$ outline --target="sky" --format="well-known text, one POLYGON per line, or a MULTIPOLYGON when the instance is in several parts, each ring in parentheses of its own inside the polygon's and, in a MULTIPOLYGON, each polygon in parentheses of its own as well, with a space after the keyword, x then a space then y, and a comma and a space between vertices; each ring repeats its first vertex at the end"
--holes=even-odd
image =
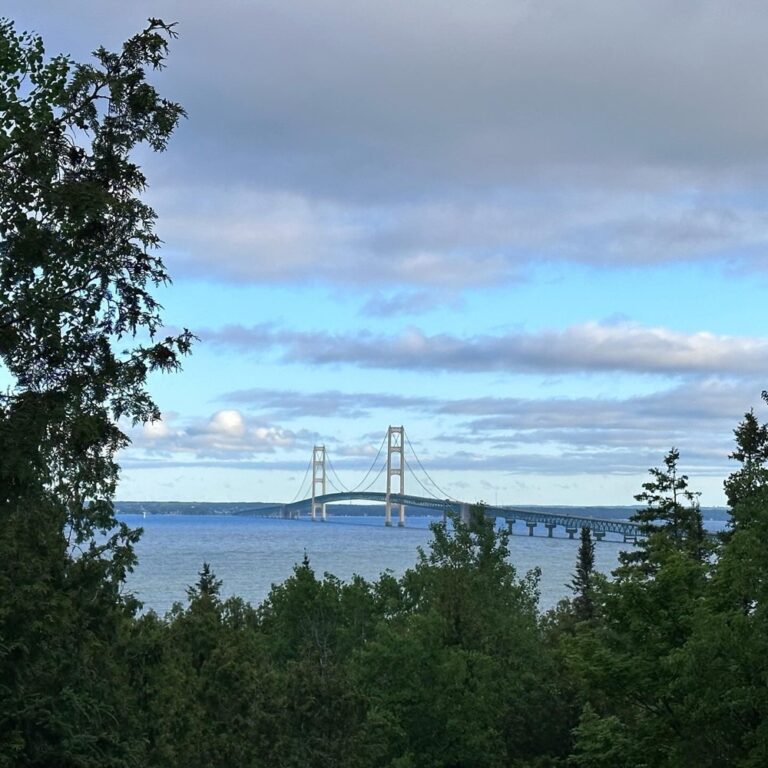
MULTIPOLYGON (((5 0, 1 13, 42 36, 49 54, 64 52, 83 62, 99 44, 114 50, 152 16, 179 23, 166 69, 152 79, 164 96, 182 103, 188 114, 163 155, 140 154, 150 185, 144 197, 157 211, 163 258, 175 282, 159 292, 168 328, 190 327, 200 339, 180 374, 153 376, 149 385, 164 415, 162 421, 131 430, 132 446, 120 456, 122 500, 290 501, 298 495, 314 443, 326 445, 339 485, 356 486, 369 469, 389 425, 402 425, 429 478, 406 453, 423 486, 441 496, 503 504, 628 504, 672 446, 680 450, 680 466, 705 505, 724 505, 722 481, 732 469, 733 429, 750 407, 765 420, 759 392, 768 386, 768 78, 768 8, 759 0, 378 0, 151 0, 5 0)), ((406 477, 406 491, 422 493, 419 481, 406 477)))

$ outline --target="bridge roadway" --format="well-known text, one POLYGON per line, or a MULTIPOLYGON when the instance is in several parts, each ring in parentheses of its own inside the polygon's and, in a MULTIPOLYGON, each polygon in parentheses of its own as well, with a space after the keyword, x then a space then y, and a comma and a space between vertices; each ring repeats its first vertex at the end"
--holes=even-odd
MULTIPOLYGON (((580 528, 589 527, 597 539, 601 540, 608 533, 622 535, 625 541, 637 539, 639 532, 638 525, 626 520, 605 519, 539 510, 527 510, 504 506, 482 505, 486 516, 494 519, 501 518, 505 519, 510 529, 517 520, 525 523, 532 537, 535 526, 542 523, 551 538, 556 527, 563 527, 572 539, 580 528)), ((404 504, 408 506, 432 509, 446 513, 453 513, 465 518, 470 508, 475 505, 448 499, 438 499, 393 493, 389 496, 392 505, 404 504)), ((387 496, 384 492, 340 492, 317 496, 315 500, 317 504, 331 504, 346 501, 370 501, 385 504, 387 496)), ((297 518, 301 510, 311 505, 311 498, 290 503, 262 508, 255 514, 288 518, 297 518)))

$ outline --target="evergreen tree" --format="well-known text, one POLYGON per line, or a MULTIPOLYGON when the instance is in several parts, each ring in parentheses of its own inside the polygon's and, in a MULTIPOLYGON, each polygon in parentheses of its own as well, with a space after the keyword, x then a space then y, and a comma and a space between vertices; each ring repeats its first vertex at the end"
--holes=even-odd
POLYGON ((687 729, 687 699, 680 685, 681 658, 692 635, 696 616, 709 588, 709 567, 697 496, 689 490, 687 477, 678 471, 679 454, 674 448, 666 455, 663 469, 650 469, 651 478, 636 499, 647 505, 632 517, 639 524, 642 537, 633 551, 621 553, 615 580, 600 584, 600 612, 593 622, 581 624, 575 633, 563 633, 562 639, 572 675, 577 682, 583 706, 581 722, 574 732, 575 744, 570 764, 575 766, 640 765, 670 767, 687 764, 686 743, 682 735, 687 729))
POLYGON ((714 767, 724 765, 751 768, 768 764, 768 691, 764 682, 768 677, 768 560, 768 476, 765 466, 767 455, 768 432, 750 410, 734 432, 737 447, 730 456, 742 464, 724 483, 731 510, 731 526, 720 548, 706 592, 697 605, 692 618, 692 635, 677 660, 675 671, 681 693, 690 704, 681 737, 682 749, 693 764, 714 767))
POLYGON ((317 578, 306 555, 303 562, 295 567, 292 576, 280 585, 275 585, 258 612, 264 650, 271 663, 271 669, 277 680, 277 692, 271 706, 282 713, 281 723, 267 738, 265 765, 309 765, 332 768, 366 764, 368 757, 361 754, 357 739, 365 711, 364 694, 355 683, 350 663, 372 632, 375 620, 380 614, 370 585, 358 576, 346 585, 328 573, 321 579, 317 578))
POLYGON ((621 553, 619 558, 622 565, 617 574, 650 576, 655 569, 658 551, 669 547, 690 553, 700 560, 704 559, 706 552, 703 523, 697 494, 689 490, 687 475, 678 472, 679 451, 673 447, 664 458, 664 468, 653 468, 649 470, 652 479, 642 485, 643 491, 635 496, 636 501, 644 503, 645 507, 635 512, 630 519, 638 525, 640 539, 633 551, 621 553))
MULTIPOLYGON (((152 252, 160 242, 154 231, 155 214, 138 196, 148 182, 131 157, 142 143, 161 151, 184 110, 161 97, 146 80, 146 67, 161 69, 174 28, 154 19, 117 54, 98 48, 95 64, 75 64, 61 55, 46 62, 41 39, 16 32, 11 21, 0 21, 0 264, 0 360, 14 383, 0 399, 0 430, 4 441, 2 511, 9 515, 24 498, 45 496, 65 522, 76 545, 89 544, 95 531, 107 532, 116 526, 111 503, 118 471, 113 455, 128 442, 116 420, 144 422, 160 415, 145 386, 149 370, 176 368, 192 337, 186 332, 176 338, 154 339, 163 322, 152 289, 169 281, 161 259, 152 252), (150 344, 135 344, 140 337, 150 337, 150 344)), ((81 556, 98 556, 102 550, 87 548, 81 556)))
POLYGON ((421 552, 417 564, 400 579, 399 599, 388 602, 389 611, 356 660, 359 687, 366 691, 368 700, 363 745, 374 766, 462 766, 553 765, 566 749, 570 721, 558 674, 537 620, 536 572, 520 579, 509 561, 508 532, 498 531, 478 507, 469 526, 458 520, 433 526, 434 538, 428 551, 421 552))
MULTIPOLYGON (((729 506, 733 510, 737 508, 739 503, 747 499, 758 490, 768 485, 768 469, 766 465, 768 458, 768 425, 760 423, 751 409, 734 431, 736 448, 728 457, 742 464, 739 469, 731 474, 725 482, 724 487, 729 506)), ((768 403, 768 396, 764 391, 763 397, 768 403)))
POLYGON ((586 526, 581 529, 579 550, 577 556, 576 570, 569 586, 575 595, 573 599, 573 609, 576 619, 580 621, 590 621, 594 615, 594 599, 593 595, 594 577, 594 563, 595 559, 594 544, 590 528, 586 526))
POLYGON ((198 598, 218 599, 220 594, 220 589, 222 585, 222 581, 216 578, 209 564, 210 563, 204 562, 201 569, 198 574, 199 578, 196 584, 187 588, 187 595, 189 600, 193 601, 198 598))

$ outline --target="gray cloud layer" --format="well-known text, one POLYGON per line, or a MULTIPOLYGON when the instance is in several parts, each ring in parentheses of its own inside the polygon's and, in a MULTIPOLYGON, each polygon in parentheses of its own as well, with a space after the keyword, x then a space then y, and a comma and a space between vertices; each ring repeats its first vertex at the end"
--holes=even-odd
POLYGON ((344 364, 365 368, 402 369, 423 371, 540 373, 616 371, 673 375, 705 375, 717 373, 727 375, 764 374, 768 369, 768 339, 719 335, 704 332, 687 334, 662 328, 651 328, 628 323, 607 324, 587 323, 559 331, 515 332, 494 336, 487 335, 465 338, 442 334, 429 336, 415 329, 394 337, 375 336, 366 332, 355 335, 283 330, 269 325, 243 326, 235 325, 216 330, 199 331, 203 341, 226 348, 262 354, 277 352, 283 361, 320 365, 344 364))
MULTIPOLYGON (((732 447, 732 431, 747 409, 759 399, 759 385, 710 379, 688 382, 653 394, 621 398, 491 397, 451 399, 358 392, 329 391, 302 393, 290 390, 252 389, 223 394, 222 400, 262 412, 267 419, 302 420, 309 418, 358 418, 381 412, 406 424, 413 415, 438 417, 446 430, 436 437, 435 448, 428 456, 428 466, 435 469, 480 468, 504 469, 507 473, 575 471, 591 474, 638 472, 658 463, 672 445, 682 450, 685 464, 699 473, 723 477, 729 471, 727 457, 732 447)), ((365 451, 358 448, 347 452, 348 460, 339 446, 333 449, 339 469, 360 468, 363 455, 370 458, 381 435, 365 435, 365 451)))
POLYGON ((302 194, 250 190, 246 187, 172 190, 158 201, 164 211, 163 234, 176 247, 169 260, 178 273, 200 277, 215 276, 229 280, 288 282, 308 278, 359 286, 394 285, 431 286, 443 292, 523 279, 530 265, 546 261, 608 267, 653 266, 669 263, 701 262, 764 270, 766 263, 768 211, 751 205, 739 205, 693 193, 688 200, 674 199, 674 189, 661 193, 651 202, 647 195, 626 190, 589 190, 575 186, 537 201, 533 191, 522 200, 513 195, 500 199, 410 201, 384 205, 320 201, 302 194))
POLYGON ((768 166, 768 84, 765 80, 767 16, 760 1, 582 0, 483 0, 474 3, 341 1, 267 0, 258 3, 224 0, 216 4, 176 0, 137 0, 129 5, 92 0, 8 0, 6 12, 81 59, 99 40, 113 46, 152 14, 179 21, 180 40, 175 43, 162 89, 185 104, 190 115, 165 158, 149 162, 163 238, 174 247, 169 259, 174 274, 218 279, 290 282, 307 276, 328 281, 457 288, 519 279, 533 261, 558 260, 618 266, 701 260, 764 269, 768 212, 764 204, 768 166))
POLYGON ((651 394, 620 398, 529 398, 492 396, 454 399, 366 392, 343 392, 336 390, 301 392, 294 390, 253 388, 221 394, 221 401, 269 414, 271 419, 288 420, 321 417, 338 417, 353 418, 367 416, 376 411, 415 411, 438 415, 447 415, 469 419, 465 423, 476 431, 504 429, 554 429, 591 427, 633 429, 660 429, 672 414, 684 424, 712 430, 716 421, 732 425, 757 398, 760 389, 745 382, 735 384, 716 379, 690 382, 651 394))
POLYGON ((194 118, 205 123, 209 143, 199 161, 215 166, 215 172, 268 179, 276 187, 315 190, 324 197, 402 196, 405 190, 472 189, 506 186, 510 180, 563 171, 589 173, 595 166, 616 173, 629 167, 719 173, 725 168, 752 172, 767 159, 764 137, 768 131, 768 85, 757 75, 766 64, 764 4, 757 2, 634 0, 618 3, 607 0, 517 2, 489 0, 464 5, 441 0, 376 2, 269 0, 254 5, 230 0, 211 13, 209 4, 160 3, 160 10, 182 20, 178 81, 194 118), (242 151, 221 163, 218 154, 222 141, 242 151))

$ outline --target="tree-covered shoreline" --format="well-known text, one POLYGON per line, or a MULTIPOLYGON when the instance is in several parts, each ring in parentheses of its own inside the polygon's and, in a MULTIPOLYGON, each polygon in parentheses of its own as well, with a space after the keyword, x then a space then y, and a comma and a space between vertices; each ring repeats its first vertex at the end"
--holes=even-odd
MULTIPOLYGON (((742 461, 728 482, 748 480, 751 489, 734 508, 730 530, 716 543, 701 534, 696 497, 679 471, 674 449, 638 495, 647 505, 636 520, 649 528, 637 547, 630 549, 611 577, 594 571, 592 535, 584 528, 574 566, 571 597, 544 614, 537 609, 537 573, 518 574, 509 559, 508 532, 495 529, 478 506, 470 525, 457 520, 433 525, 433 540, 403 576, 341 581, 330 574, 317 575, 307 559, 258 606, 220 597, 221 584, 205 564, 186 601, 161 617, 151 611, 141 616, 128 596, 108 592, 100 604, 69 602, 24 688, 3 668, 1 765, 312 766, 758 766, 765 757, 765 545, 768 534, 768 488, 762 480, 764 463, 742 461), (56 715, 63 707, 72 707, 67 718, 56 715)), ((737 458, 745 447, 737 429, 737 458)), ((13 636, 3 624, 3 643, 13 636)))

